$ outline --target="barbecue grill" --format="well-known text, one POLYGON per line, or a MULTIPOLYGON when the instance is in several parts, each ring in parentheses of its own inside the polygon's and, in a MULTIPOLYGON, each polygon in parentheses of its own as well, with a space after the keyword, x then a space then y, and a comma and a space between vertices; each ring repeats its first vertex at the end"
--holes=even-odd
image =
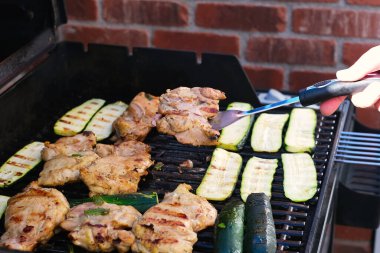
MULTIPOLYGON (((88 99, 95 98, 103 98, 109 103, 119 100, 129 102, 140 90, 156 95, 162 94, 167 89, 183 86, 207 86, 219 89, 226 93, 228 100, 221 102, 221 108, 234 101, 249 102, 255 107, 260 106, 260 102, 236 57, 213 54, 202 54, 200 63, 195 53, 155 49, 138 48, 130 49, 118 46, 96 45, 91 44, 86 47, 80 43, 56 42, 55 27, 64 21, 61 1, 42 0, 34 1, 14 1, 6 1, 5 7, 17 17, 18 10, 23 14, 30 12, 43 16, 38 22, 28 21, 37 27, 34 39, 14 53, 12 48, 9 52, 10 56, 0 63, 0 130, 1 134, 0 151, 0 162, 4 161, 16 151, 31 141, 54 141, 58 138, 53 131, 54 122, 67 111, 88 99)), ((274 178, 271 201, 276 228, 278 252, 324 252, 328 250, 333 221, 334 199, 337 193, 338 172, 342 164, 334 162, 338 138, 341 132, 351 130, 353 109, 346 101, 336 113, 329 117, 324 117, 319 114, 316 132, 316 148, 312 155, 318 174, 318 192, 312 199, 304 203, 295 203, 285 198, 282 185, 283 175, 281 164, 277 170, 274 178)), ((150 169, 148 174, 139 185, 140 190, 156 190, 162 199, 164 193, 174 190, 179 183, 185 182, 197 188, 208 166, 214 147, 194 147, 178 143, 173 137, 159 134, 153 129, 145 142, 152 147, 152 158, 156 161, 164 164, 161 170, 150 169), (195 166, 190 169, 178 166, 189 158, 195 166)), ((61 231, 46 244, 39 247, 37 252, 68 252, 70 243, 65 232, 61 231)), ((42 166, 42 164, 9 188, 0 189, 0 194, 11 196, 19 192, 31 181, 37 178, 42 166)), ((194 252, 213 252, 213 228, 198 233, 198 241, 194 247, 194 252)), ((76 183, 59 188, 69 199, 87 197, 88 191, 83 183, 76 183)), ((254 153, 248 142, 240 153, 245 163, 253 155, 264 158, 278 158, 285 150, 272 154, 254 153)), ((219 211, 226 202, 211 202, 219 211)), ((239 198, 239 182, 231 198, 239 198)), ((273 112, 290 112, 291 107, 286 107, 273 112)), ((12 36, 17 37, 12 28, 8 30, 12 36)), ((75 253, 84 251, 75 247, 75 253)), ((1 225, 0 232, 5 231, 1 225)))

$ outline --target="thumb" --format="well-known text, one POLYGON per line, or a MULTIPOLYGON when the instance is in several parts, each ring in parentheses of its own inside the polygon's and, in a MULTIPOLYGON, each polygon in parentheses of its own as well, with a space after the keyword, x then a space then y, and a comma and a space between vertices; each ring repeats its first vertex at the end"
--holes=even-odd
POLYGON ((362 91, 354 94, 351 99, 352 103, 357 107, 364 108, 369 107, 375 104, 380 98, 380 82, 373 82, 362 91))

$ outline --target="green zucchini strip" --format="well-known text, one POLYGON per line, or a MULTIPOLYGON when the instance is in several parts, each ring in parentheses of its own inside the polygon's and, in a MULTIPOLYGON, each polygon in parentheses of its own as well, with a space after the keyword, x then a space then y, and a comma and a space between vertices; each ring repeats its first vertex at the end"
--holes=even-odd
POLYGON ((18 151, 3 164, 0 168, 0 188, 6 187, 12 184, 21 178, 37 165, 41 162, 41 152, 44 147, 44 143, 40 142, 34 142, 25 146, 18 151))
POLYGON ((245 204, 245 220, 244 249, 245 253, 261 252, 270 253, 275 253, 277 244, 276 243, 276 235, 274 221, 270 202, 270 198, 263 193, 253 193, 249 195, 245 204))
POLYGON ((106 100, 100 99, 91 99, 78 106, 74 108, 69 111, 56 122, 54 126, 54 131, 57 135, 66 136, 72 136, 82 131, 85 127, 89 121, 94 115, 104 104, 106 100))
POLYGON ((281 156, 283 165, 284 175, 284 179, 283 184, 284 188, 285 196, 295 202, 303 202, 308 200, 312 198, 315 194, 317 190, 317 175, 315 166, 313 161, 310 155, 305 153, 298 153, 294 154, 282 154, 281 156))
POLYGON ((242 200, 245 202, 249 194, 254 193, 258 193, 263 192, 269 197, 271 197, 271 191, 273 179, 275 173, 278 166, 278 159, 264 159, 256 157, 251 157, 247 163, 242 176, 242 181, 240 191, 242 200))
POLYGON ((0 195, 0 218, 1 218, 5 211, 7 206, 7 201, 8 201, 10 197, 6 196, 0 195))
POLYGON ((243 202, 239 200, 232 200, 225 205, 222 209, 218 216, 215 227, 215 253, 243 253, 244 224, 244 213, 245 207, 243 202))
POLYGON ((289 114, 272 114, 262 113, 258 118, 255 123, 252 131, 251 142, 252 149, 256 152, 269 152, 273 153, 279 151, 282 145, 282 135, 283 129, 289 117, 289 114))
POLYGON ((202 196, 209 200, 215 200, 222 201, 230 197, 233 191, 239 175, 242 164, 242 157, 238 154, 231 152, 225 150, 220 148, 216 148, 213 153, 212 158, 210 164, 202 181, 196 191, 196 195, 202 196))
POLYGON ((73 199, 69 200, 70 206, 74 206, 88 202, 93 202, 100 205, 104 202, 113 204, 122 205, 129 205, 134 207, 140 212, 144 212, 151 207, 158 204, 158 196, 156 192, 146 192, 142 193, 135 193, 115 195, 97 195, 90 198, 78 199, 73 199))
MULTIPOLYGON (((218 147, 228 150, 237 151, 243 148, 249 133, 253 120, 254 116, 248 116, 243 118, 224 128, 221 132, 218 142, 218 147)), ((238 110, 247 111, 253 109, 253 108, 249 103, 234 102, 228 105, 227 110, 238 110)))
POLYGON ((108 138, 111 134, 113 129, 112 126, 113 122, 127 109, 128 105, 122 101, 118 101, 107 105, 100 109, 89 122, 84 131, 89 131, 93 132, 96 136, 98 142, 99 141, 108 138))
POLYGON ((305 108, 296 108, 292 110, 290 115, 289 126, 286 133, 284 143, 285 141, 285 149, 289 152, 298 153, 307 152, 311 152, 315 147, 315 138, 314 134, 317 122, 317 117, 316 113, 313 109, 305 108))

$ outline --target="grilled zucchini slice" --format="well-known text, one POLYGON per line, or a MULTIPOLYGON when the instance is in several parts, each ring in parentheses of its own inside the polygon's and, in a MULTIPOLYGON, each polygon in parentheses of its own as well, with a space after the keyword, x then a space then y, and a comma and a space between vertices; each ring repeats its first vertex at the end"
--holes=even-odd
POLYGON ((283 129, 289 117, 289 114, 274 114, 262 113, 257 119, 254 125, 252 132, 251 141, 251 145, 254 151, 259 152, 269 152, 273 153, 279 151, 282 145, 282 135, 283 129))
POLYGON ((57 135, 66 136, 73 136, 76 134, 81 132, 85 127, 89 121, 94 115, 104 104, 106 100, 100 99, 91 99, 80 105, 74 108, 69 111, 56 122, 54 126, 54 131, 57 135))
POLYGON ((317 117, 316 113, 313 109, 305 108, 296 108, 291 111, 289 123, 289 126, 286 133, 284 142, 285 144, 285 149, 289 152, 295 153, 310 152, 314 151, 315 145, 315 138, 314 134, 317 122, 317 117))
POLYGON ((239 200, 232 200, 225 205, 222 209, 218 216, 215 228, 215 253, 243 253, 244 222, 244 212, 245 208, 243 202, 239 200))
MULTIPOLYGON (((236 151, 240 150, 244 145, 248 136, 253 120, 254 116, 248 116, 243 118, 224 128, 223 129, 219 138, 218 143, 218 147, 222 148, 227 150, 236 151)), ((228 105, 227 110, 238 110, 247 111, 253 109, 253 108, 249 103, 234 102, 228 105)))
POLYGON ((246 201, 249 194, 254 193, 258 193, 263 192, 269 197, 271 197, 271 189, 274 175, 278 166, 278 159, 264 159, 256 157, 253 157, 248 160, 242 176, 241 188, 240 189, 242 201, 246 201))
POLYGON ((98 142, 99 141, 108 138, 111 134, 113 129, 112 126, 113 122, 127 109, 128 105, 122 101, 118 101, 107 105, 100 109, 89 122, 84 131, 89 131, 93 132, 96 136, 98 142))
POLYGON ((196 191, 196 195, 202 196, 209 200, 213 200, 222 201, 230 197, 235 187, 240 171, 242 164, 242 157, 238 154, 231 152, 225 150, 220 148, 216 148, 213 153, 212 158, 210 164, 202 181, 196 191))
POLYGON ((0 195, 0 218, 1 218, 5 211, 7 206, 7 203, 10 197, 2 195, 0 195))
POLYGON ((273 218, 272 209, 270 203, 269 197, 262 193, 253 193, 249 195, 245 204, 245 218, 246 228, 244 238, 244 253, 255 253, 259 252, 266 253, 276 253, 276 235, 274 222, 273 218))
POLYGON ((40 142, 32 142, 24 147, 18 151, 3 164, 0 168, 0 188, 6 187, 12 184, 22 177, 37 165, 41 162, 41 152, 44 147, 44 143, 40 142))
POLYGON ((143 193, 134 193, 115 195, 97 195, 90 198, 78 199, 73 199, 69 200, 70 206, 74 206, 88 202, 95 202, 96 204, 100 204, 104 202, 113 204, 122 205, 129 205, 134 207, 140 212, 144 212, 151 207, 158 204, 158 196, 156 192, 145 192, 143 193))
POLYGON ((284 188, 285 196, 295 202, 303 202, 308 200, 312 198, 315 194, 317 190, 317 175, 315 166, 313 161, 310 155, 305 153, 301 153, 291 154, 282 154, 281 156, 283 165, 284 175, 284 179, 283 184, 284 188))

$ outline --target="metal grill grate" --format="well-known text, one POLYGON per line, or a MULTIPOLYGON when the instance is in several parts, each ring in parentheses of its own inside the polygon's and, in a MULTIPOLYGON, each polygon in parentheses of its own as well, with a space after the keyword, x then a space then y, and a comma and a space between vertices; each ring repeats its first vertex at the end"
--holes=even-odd
MULTIPOLYGON (((272 189, 272 197, 271 201, 277 236, 278 252, 304 252, 307 244, 317 205, 321 194, 321 189, 324 179, 339 120, 338 113, 328 117, 318 116, 318 120, 316 132, 316 140, 317 144, 313 156, 317 171, 318 183, 318 190, 316 196, 304 203, 297 203, 291 202, 284 196, 283 187, 283 173, 281 161, 275 174, 272 189)), ((157 134, 154 130, 148 137, 146 141, 152 148, 152 156, 155 161, 164 163, 160 170, 151 169, 149 175, 144 178, 139 186, 141 190, 153 190, 158 192, 161 200, 165 192, 173 191, 178 184, 184 182, 191 185, 195 191, 198 186, 208 166, 214 147, 194 147, 180 144, 173 137, 157 134), (188 159, 193 160, 193 169, 180 168, 179 164, 188 159)), ((39 247, 37 252, 67 252, 70 244, 65 232, 62 231, 52 238, 48 244, 39 247)), ((213 228, 209 228, 198 233, 198 241, 194 247, 194 252, 213 252, 213 228)), ((88 191, 83 183, 77 183, 58 188, 69 198, 76 198, 87 197, 88 191)), ((286 152, 282 150, 275 154, 253 153, 248 140, 241 153, 244 161, 243 168, 249 158, 253 155, 264 158, 280 158, 281 153, 286 152)), ((1 194, 13 195, 29 182, 36 179, 41 168, 40 167, 11 189, 0 191, 1 194)), ((232 198, 240 198, 240 176, 232 198)), ((210 202, 219 210, 224 206, 225 202, 210 202)), ((82 248, 75 247, 75 252, 84 252, 82 248)), ((277 112, 289 112, 290 108, 276 111, 277 112)), ((3 225, 0 232, 4 231, 3 225)))

